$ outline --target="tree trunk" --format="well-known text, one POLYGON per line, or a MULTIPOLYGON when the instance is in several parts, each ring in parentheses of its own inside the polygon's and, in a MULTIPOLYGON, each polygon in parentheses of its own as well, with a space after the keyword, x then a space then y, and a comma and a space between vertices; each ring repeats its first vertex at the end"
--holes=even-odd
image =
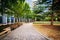
POLYGON ((18 19, 17 17, 17 21, 18 23, 18 19))
POLYGON ((54 16, 52 11, 51 18, 51 24, 53 27, 53 18, 54 16))
POLYGON ((4 14, 2 17, 2 22, 3 24, 7 24, 7 14, 4 14))
POLYGON ((9 24, 11 24, 11 15, 9 18, 9 24))
POLYGON ((3 0, 1 0, 1 11, 2 19, 2 23, 4 22, 3 19, 4 21, 4 17, 5 9, 5 5, 3 0))

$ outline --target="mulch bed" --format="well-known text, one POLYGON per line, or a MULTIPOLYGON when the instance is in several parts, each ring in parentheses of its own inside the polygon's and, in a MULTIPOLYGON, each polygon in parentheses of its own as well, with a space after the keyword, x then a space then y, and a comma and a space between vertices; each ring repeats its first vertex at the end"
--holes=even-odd
POLYGON ((42 24, 34 24, 34 26, 37 30, 38 31, 45 35, 49 36, 48 37, 53 39, 54 40, 60 40, 60 25, 53 25, 53 26, 46 24, 42 25, 44 24, 40 25, 42 24))
POLYGON ((48 25, 41 25, 39 26, 44 26, 46 28, 52 29, 58 31, 60 31, 60 25, 52 25, 54 26, 48 25))
POLYGON ((12 31, 13 30, 17 28, 23 24, 21 23, 17 23, 10 25, 12 31))
POLYGON ((11 25, 1 25, 0 28, 0 32, 5 31, 2 29, 9 27, 11 25))
POLYGON ((0 32, 5 31, 3 29, 7 28, 8 27, 12 28, 11 29, 11 30, 15 29, 23 24, 18 22, 13 24, 1 25, 0 28, 0 32))

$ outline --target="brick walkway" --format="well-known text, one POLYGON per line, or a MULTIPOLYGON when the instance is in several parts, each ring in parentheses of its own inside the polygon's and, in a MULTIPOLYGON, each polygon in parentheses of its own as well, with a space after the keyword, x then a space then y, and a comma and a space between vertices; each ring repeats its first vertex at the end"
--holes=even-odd
POLYGON ((16 29, 9 34, 4 38, 1 40, 47 40, 47 39, 34 30, 33 25, 32 27, 32 23, 27 23, 25 24, 24 24, 20 27, 16 29))

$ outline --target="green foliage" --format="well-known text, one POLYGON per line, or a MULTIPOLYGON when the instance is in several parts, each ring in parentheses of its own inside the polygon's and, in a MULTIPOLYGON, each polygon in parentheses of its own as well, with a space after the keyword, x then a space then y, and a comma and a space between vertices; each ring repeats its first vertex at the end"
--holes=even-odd
POLYGON ((37 14, 43 12, 44 12, 44 9, 45 11, 48 6, 46 5, 47 1, 46 3, 47 0, 41 0, 43 1, 39 0, 35 3, 37 5, 34 5, 33 11, 37 14))
POLYGON ((45 10, 45 6, 40 4, 41 5, 36 5, 33 10, 36 14, 43 12, 45 10))
POLYGON ((45 20, 46 21, 50 21, 51 19, 51 17, 45 17, 44 21, 45 20))
POLYGON ((17 13, 17 11, 19 11, 21 7, 21 10, 23 5, 25 1, 26 0, 2 0, 2 4, 4 7, 3 11, 4 9, 6 13, 9 14, 15 12, 13 13, 17 13), (3 4, 4 1, 5 4, 3 4))
POLYGON ((30 11, 30 7, 29 4, 24 1, 26 0, 2 0, 2 4, 3 2, 6 4, 3 4, 5 6, 2 6, 3 9, 6 14, 8 14, 8 16, 12 16, 13 15, 17 18, 21 18, 19 17, 23 18, 26 17, 24 18, 29 18, 33 19, 34 17, 34 13, 31 9, 30 11))
POLYGON ((52 1, 48 0, 41 0, 43 1, 38 0, 36 3, 36 4, 33 9, 34 13, 38 14, 40 14, 36 16, 39 21, 41 20, 41 21, 45 20, 46 21, 51 21, 51 16, 53 11, 48 9, 52 7, 50 6, 52 1), (37 3, 38 3, 38 4, 37 5, 37 3))

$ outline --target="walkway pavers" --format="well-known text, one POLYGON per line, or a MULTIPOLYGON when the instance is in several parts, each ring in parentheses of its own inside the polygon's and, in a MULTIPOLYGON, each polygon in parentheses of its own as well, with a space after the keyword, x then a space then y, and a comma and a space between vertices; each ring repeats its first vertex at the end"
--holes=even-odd
POLYGON ((44 37, 36 31, 35 30, 33 26, 32 27, 32 23, 24 23, 22 26, 14 30, 4 38, 1 40, 48 40, 48 39, 44 37))

